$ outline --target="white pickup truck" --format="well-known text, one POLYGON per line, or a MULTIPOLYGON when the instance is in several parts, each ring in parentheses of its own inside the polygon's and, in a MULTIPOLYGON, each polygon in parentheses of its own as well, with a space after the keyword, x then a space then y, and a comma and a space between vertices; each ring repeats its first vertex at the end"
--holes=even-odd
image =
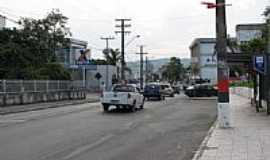
POLYGON ((106 112, 108 111, 110 106, 116 106, 117 108, 124 107, 122 108, 127 108, 134 112, 138 108, 143 109, 144 105, 144 98, 142 94, 140 92, 138 88, 135 87, 137 86, 132 85, 128 85, 124 84, 126 85, 115 85, 112 90, 113 91, 106 91, 102 93, 101 98, 101 102, 103 106, 104 111, 106 112))

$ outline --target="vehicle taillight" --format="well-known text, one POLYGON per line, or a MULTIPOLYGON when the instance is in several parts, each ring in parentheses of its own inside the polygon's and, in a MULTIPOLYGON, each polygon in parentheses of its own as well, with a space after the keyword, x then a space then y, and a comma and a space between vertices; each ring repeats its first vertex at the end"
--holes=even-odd
POLYGON ((128 94, 128 98, 131 98, 131 94, 128 94))

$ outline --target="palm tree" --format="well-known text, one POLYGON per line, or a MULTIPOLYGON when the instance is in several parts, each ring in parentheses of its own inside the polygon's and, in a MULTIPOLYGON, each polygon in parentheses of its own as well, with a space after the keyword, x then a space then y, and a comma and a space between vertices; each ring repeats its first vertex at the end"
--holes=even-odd
POLYGON ((107 64, 108 64, 116 66, 117 64, 117 62, 119 62, 121 58, 120 52, 119 49, 114 49, 116 50, 112 49, 105 49, 103 52, 105 58, 107 62, 107 64))

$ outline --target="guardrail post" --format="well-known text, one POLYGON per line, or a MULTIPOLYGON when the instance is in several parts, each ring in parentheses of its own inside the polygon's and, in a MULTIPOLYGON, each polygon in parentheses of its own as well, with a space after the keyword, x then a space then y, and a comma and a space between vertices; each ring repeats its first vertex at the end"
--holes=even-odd
POLYGON ((50 81, 46 80, 46 91, 48 94, 49 90, 49 82, 50 81))
POLYGON ((4 107, 7 103, 6 99, 7 101, 7 91, 6 93, 7 89, 6 84, 6 80, 4 80, 2 81, 3 91, 3 105, 4 107))
POLYGON ((34 80, 34 92, 37 92, 37 82, 38 81, 34 80))
POLYGON ((57 91, 60 91, 60 82, 61 81, 57 80, 57 91))
POLYGON ((20 104, 23 104, 24 103, 23 99, 24 89, 23 80, 20 80, 20 104))

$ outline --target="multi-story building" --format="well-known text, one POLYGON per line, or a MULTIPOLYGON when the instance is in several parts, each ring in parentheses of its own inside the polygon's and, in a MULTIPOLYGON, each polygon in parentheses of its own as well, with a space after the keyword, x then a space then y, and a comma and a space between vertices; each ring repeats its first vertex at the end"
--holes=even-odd
POLYGON ((0 30, 4 28, 6 25, 6 18, 4 16, 0 15, 0 30))
POLYGON ((210 80, 210 83, 215 84, 217 83, 217 61, 215 51, 215 46, 216 42, 215 38, 199 38, 194 40, 190 47, 191 53, 191 62, 192 74, 192 78, 199 78, 206 79, 210 80))
POLYGON ((237 42, 240 46, 240 44, 244 44, 248 42, 253 39, 262 37, 262 31, 265 25, 265 24, 258 23, 256 24, 240 24, 236 26, 236 32, 237 42))

